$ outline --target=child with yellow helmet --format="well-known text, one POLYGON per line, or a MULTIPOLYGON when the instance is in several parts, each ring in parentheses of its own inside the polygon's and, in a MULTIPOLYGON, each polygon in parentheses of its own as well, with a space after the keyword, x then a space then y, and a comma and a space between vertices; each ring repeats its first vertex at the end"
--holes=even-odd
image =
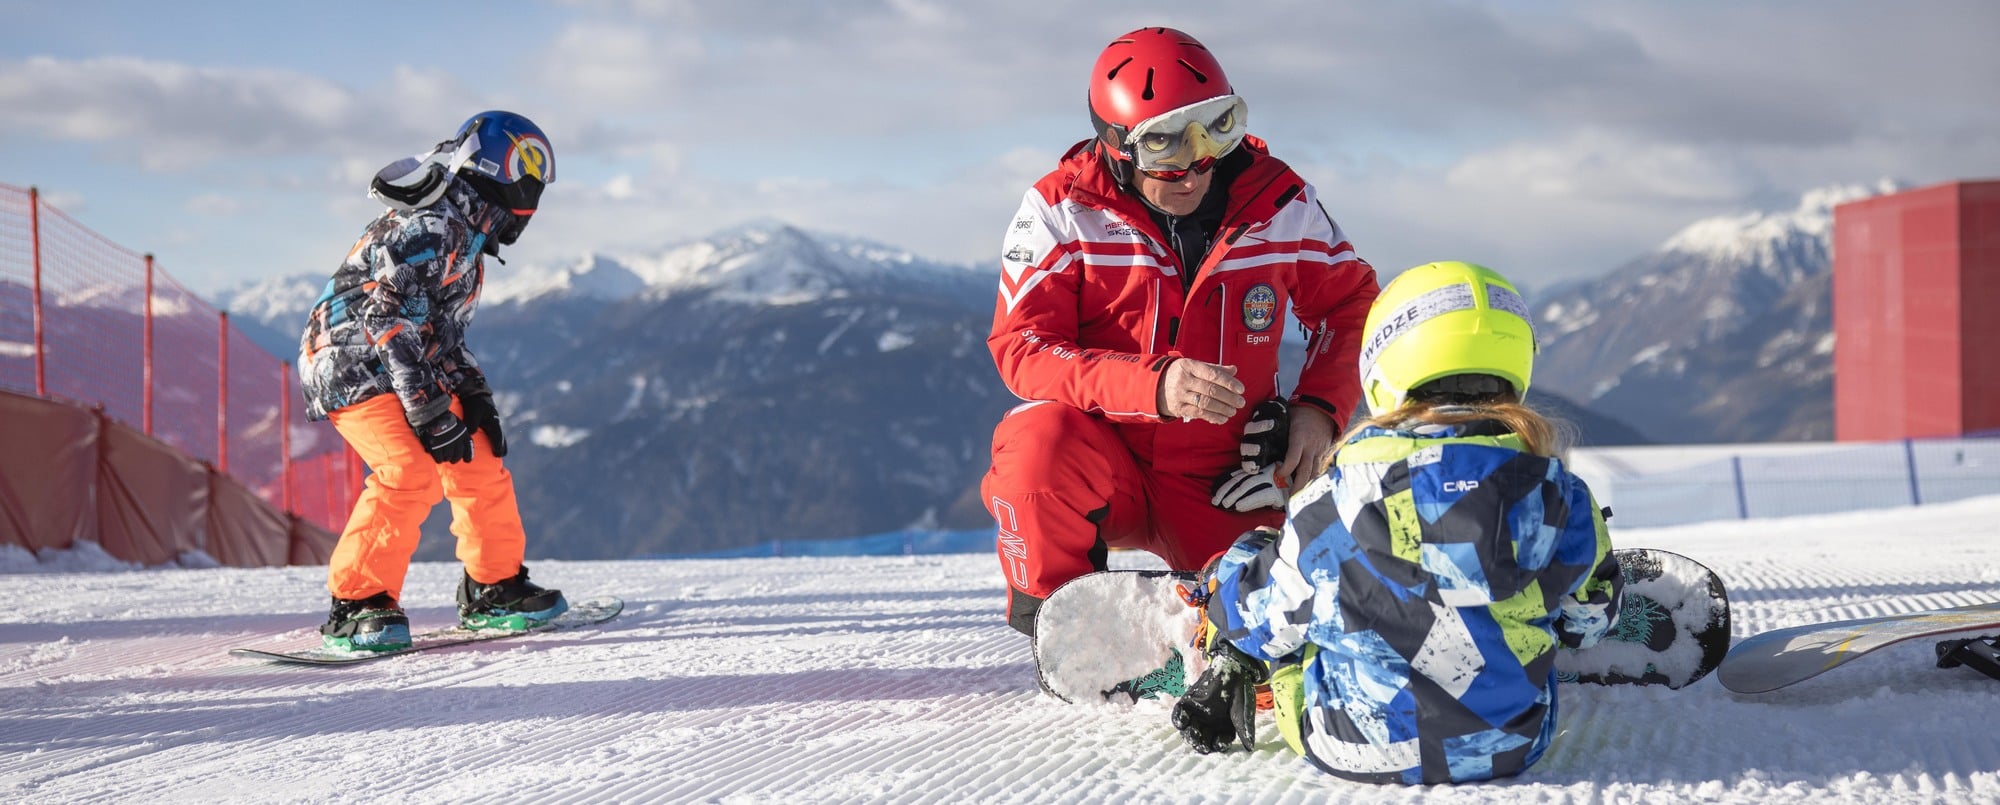
POLYGON ((1327 772, 1358 781, 1416 783, 1464 782, 1516 775, 1538 760, 1553 739, 1556 721, 1555 649, 1594 645, 1609 631, 1621 589, 1603 517, 1586 484, 1565 468, 1562 430, 1524 405, 1536 349, 1528 307, 1509 280, 1488 268, 1463 262, 1439 262, 1408 270, 1385 287, 1367 316, 1361 355, 1363 390, 1370 418, 1350 432, 1326 469, 1291 499, 1284 529, 1250 531, 1207 569, 1211 667, 1174 708, 1172 722, 1191 746, 1204 754, 1240 741, 1248 749, 1254 732, 1253 686, 1269 682, 1280 730, 1289 746, 1327 772))

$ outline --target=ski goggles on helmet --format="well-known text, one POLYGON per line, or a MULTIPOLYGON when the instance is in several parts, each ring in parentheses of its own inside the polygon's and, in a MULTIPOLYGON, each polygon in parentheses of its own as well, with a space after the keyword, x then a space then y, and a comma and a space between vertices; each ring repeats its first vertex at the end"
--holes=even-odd
POLYGON ((453 139, 440 142, 431 151, 394 162, 377 173, 371 187, 371 195, 398 209, 408 210, 428 206, 443 195, 449 175, 466 176, 487 200, 519 216, 532 215, 547 184, 554 180, 554 155, 545 138, 533 124, 511 113, 487 112, 468 120, 453 139))
POLYGON ((1247 132, 1247 103, 1239 96, 1232 93, 1185 106, 1140 122, 1126 135, 1126 147, 1139 169, 1155 179, 1178 181, 1190 173, 1206 173, 1217 160, 1234 150, 1247 132))

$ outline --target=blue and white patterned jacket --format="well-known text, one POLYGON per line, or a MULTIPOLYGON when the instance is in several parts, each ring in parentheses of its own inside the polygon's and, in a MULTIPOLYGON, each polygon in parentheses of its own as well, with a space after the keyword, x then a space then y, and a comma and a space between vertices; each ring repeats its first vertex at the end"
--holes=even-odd
POLYGON ((1605 523, 1586 485, 1555 459, 1525 453, 1520 438, 1494 421, 1363 431, 1340 449, 1334 468, 1294 496, 1282 536, 1248 534, 1218 562, 1208 617, 1243 652, 1276 664, 1303 663, 1304 705, 1299 747, 1318 767, 1342 777, 1371 782, 1433 783, 1472 781, 1519 774, 1546 751, 1556 727, 1555 649, 1593 645, 1607 633, 1615 616, 1620 582, 1605 523))

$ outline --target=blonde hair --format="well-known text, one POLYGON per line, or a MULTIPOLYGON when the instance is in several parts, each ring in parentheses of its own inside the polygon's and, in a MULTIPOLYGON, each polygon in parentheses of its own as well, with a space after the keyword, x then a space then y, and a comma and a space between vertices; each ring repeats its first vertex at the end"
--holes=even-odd
MULTIPOLYGON (((1564 459, 1576 440, 1576 426, 1564 420, 1546 416, 1524 405, 1513 394, 1501 394, 1489 400, 1470 404, 1445 404, 1414 399, 1407 400, 1401 407, 1361 422, 1342 436, 1336 445, 1344 445, 1365 428, 1374 427, 1400 429, 1424 425, 1454 425, 1483 420, 1496 421, 1521 438, 1526 451, 1534 455, 1564 459)), ((1318 471, 1323 475, 1334 461, 1336 449, 1325 456, 1318 471)))

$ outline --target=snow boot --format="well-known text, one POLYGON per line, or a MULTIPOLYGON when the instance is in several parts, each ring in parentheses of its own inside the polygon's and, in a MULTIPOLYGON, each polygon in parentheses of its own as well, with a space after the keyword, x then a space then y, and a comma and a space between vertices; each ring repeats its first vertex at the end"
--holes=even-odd
POLYGON ((385 592, 360 600, 333 598, 328 622, 320 628, 324 647, 350 651, 394 651, 409 648, 412 644, 407 616, 392 596, 385 592))
POLYGON ((461 625, 469 629, 503 629, 513 631, 523 631, 550 621, 568 609, 568 603, 559 591, 542 588, 528 581, 528 571, 523 565, 515 576, 490 584, 482 584, 464 574, 457 594, 461 625))

